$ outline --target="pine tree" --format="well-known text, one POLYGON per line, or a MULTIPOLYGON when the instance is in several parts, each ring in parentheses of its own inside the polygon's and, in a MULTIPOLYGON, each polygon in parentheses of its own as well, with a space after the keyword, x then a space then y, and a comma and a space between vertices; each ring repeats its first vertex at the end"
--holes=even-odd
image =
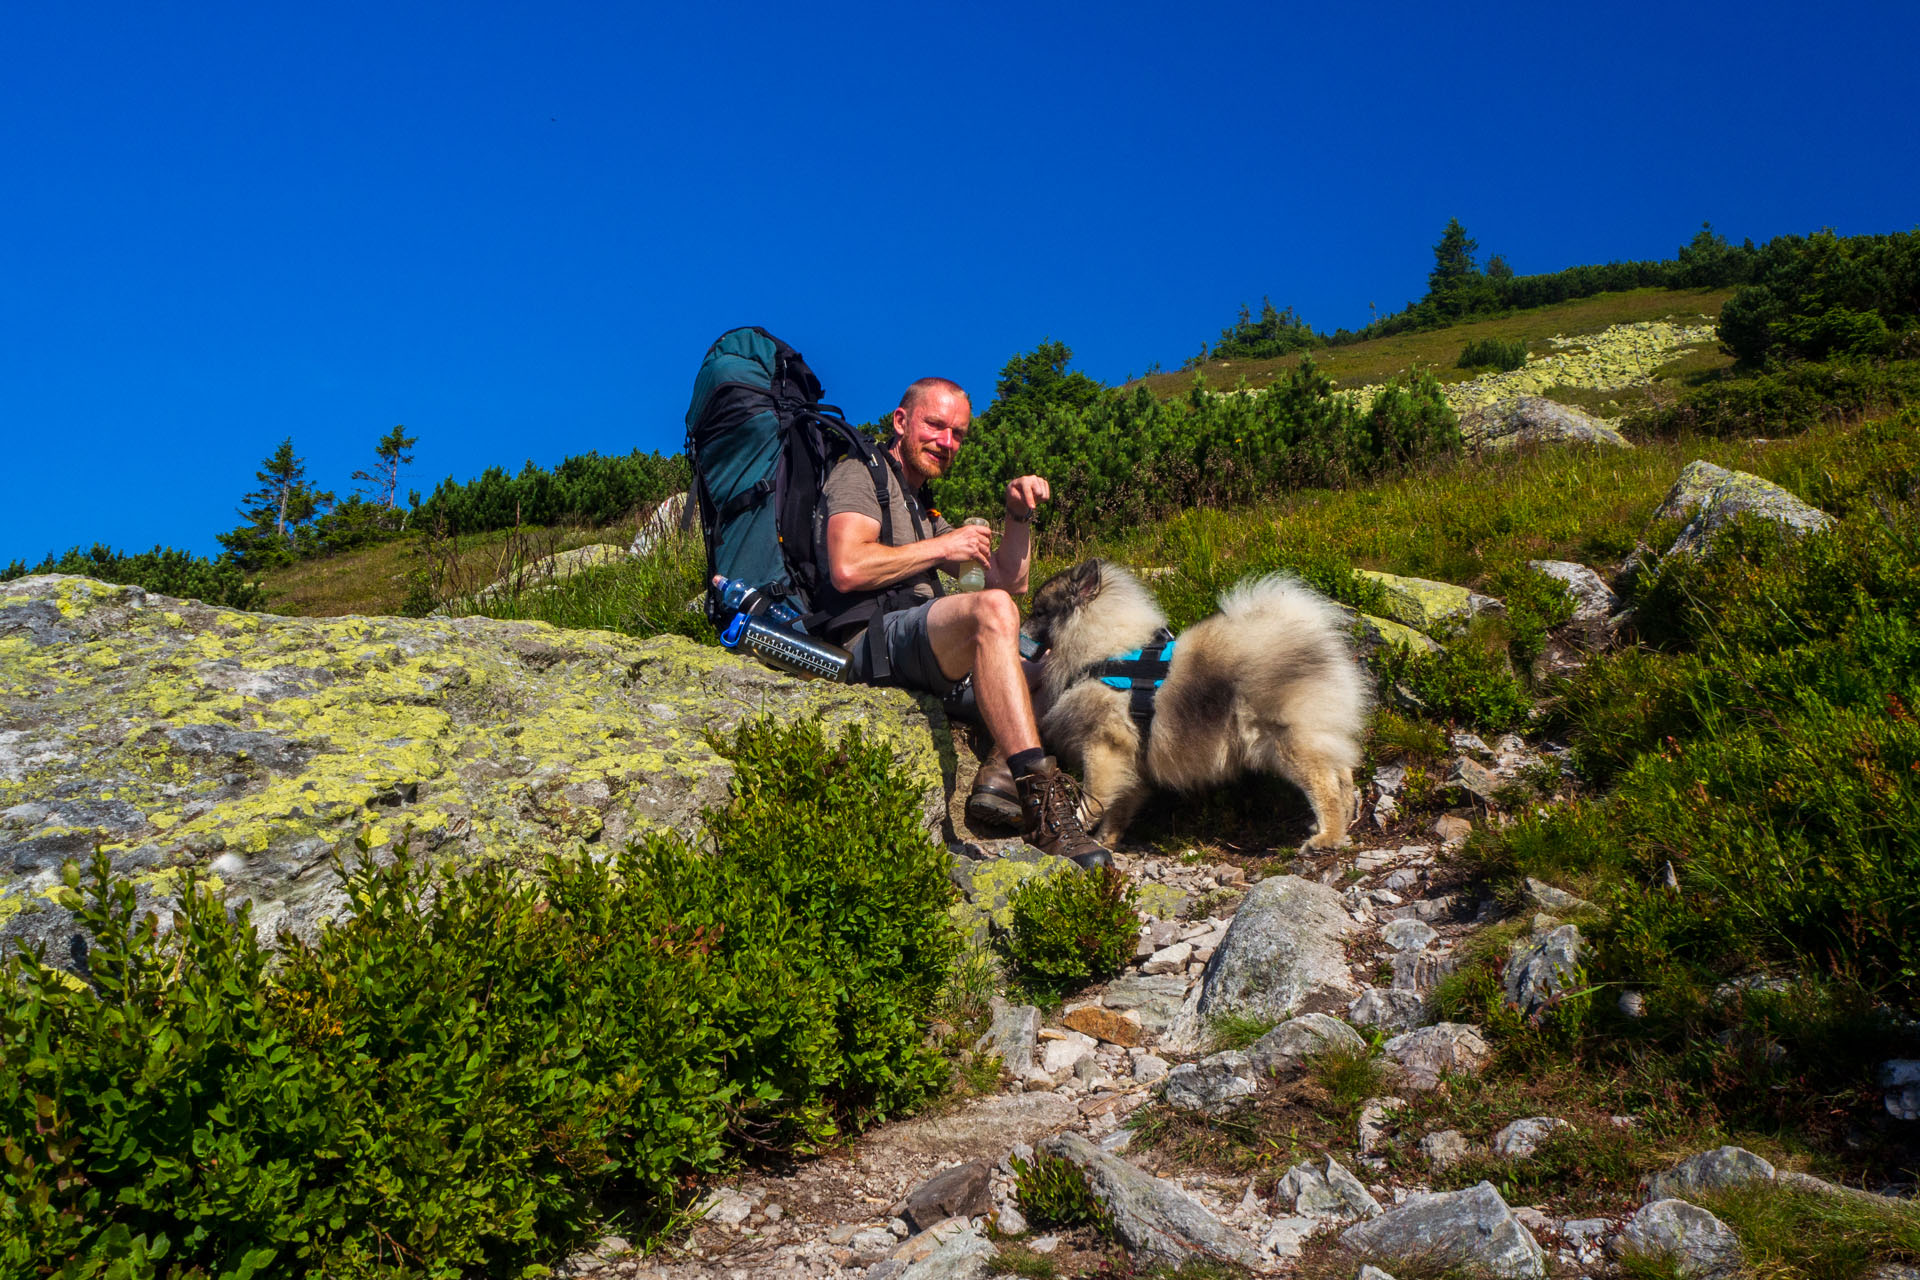
POLYGON ((405 465, 410 465, 413 459, 410 451, 417 442, 417 437, 407 436, 403 425, 397 425, 376 443, 377 464, 372 471, 358 470, 353 472, 351 478, 371 486, 372 495, 379 504, 391 509, 395 508, 398 485, 398 470, 405 465))
POLYGON ((305 460, 295 455, 290 436, 265 460, 255 476, 261 487, 244 495, 238 513, 246 524, 217 538, 244 568, 255 571, 294 559, 296 531, 333 506, 334 493, 317 489, 307 482, 305 460))

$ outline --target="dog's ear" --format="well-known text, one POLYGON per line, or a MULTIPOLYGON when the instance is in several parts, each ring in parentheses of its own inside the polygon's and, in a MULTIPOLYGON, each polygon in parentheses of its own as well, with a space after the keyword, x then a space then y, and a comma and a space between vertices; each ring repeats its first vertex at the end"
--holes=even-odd
POLYGON ((1087 560, 1075 568, 1071 580, 1071 584, 1076 605, 1083 606, 1093 600, 1099 595, 1102 585, 1102 565, 1100 560, 1096 558, 1087 560))

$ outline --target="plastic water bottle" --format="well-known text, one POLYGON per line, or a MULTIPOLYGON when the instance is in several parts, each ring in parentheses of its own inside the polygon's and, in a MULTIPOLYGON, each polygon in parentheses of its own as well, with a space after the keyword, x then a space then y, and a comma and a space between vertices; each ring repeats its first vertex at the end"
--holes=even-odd
POLYGON ((784 601, 739 579, 726 579, 719 574, 712 578, 712 586, 718 591, 723 611, 753 616, 758 615, 767 617, 785 626, 804 633, 805 629, 798 611, 784 601))
MULTIPOLYGON (((976 563, 971 565, 956 579, 955 588, 957 592, 967 593, 981 591, 985 586, 985 567, 976 563)), ((969 517, 963 522, 963 526, 991 527, 988 520, 978 517, 969 517)))

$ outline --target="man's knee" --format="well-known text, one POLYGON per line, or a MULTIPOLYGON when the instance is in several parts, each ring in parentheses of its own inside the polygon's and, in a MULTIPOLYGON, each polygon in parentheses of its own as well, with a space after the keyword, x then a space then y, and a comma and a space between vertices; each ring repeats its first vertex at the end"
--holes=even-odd
POLYGON ((984 639, 991 638, 996 641, 1004 642, 1017 636, 1021 621, 1018 607, 1009 593, 1002 589, 993 588, 974 593, 973 598, 977 633, 984 639))

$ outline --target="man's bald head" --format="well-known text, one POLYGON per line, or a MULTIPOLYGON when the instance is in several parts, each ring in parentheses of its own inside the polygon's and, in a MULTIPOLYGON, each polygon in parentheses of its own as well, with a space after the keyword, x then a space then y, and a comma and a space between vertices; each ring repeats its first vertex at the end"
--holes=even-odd
POLYGON ((935 391, 942 391, 956 395, 966 400, 970 412, 971 402, 967 392, 954 381, 941 377, 923 377, 910 384, 903 394, 899 407, 910 416, 923 397, 935 391))

